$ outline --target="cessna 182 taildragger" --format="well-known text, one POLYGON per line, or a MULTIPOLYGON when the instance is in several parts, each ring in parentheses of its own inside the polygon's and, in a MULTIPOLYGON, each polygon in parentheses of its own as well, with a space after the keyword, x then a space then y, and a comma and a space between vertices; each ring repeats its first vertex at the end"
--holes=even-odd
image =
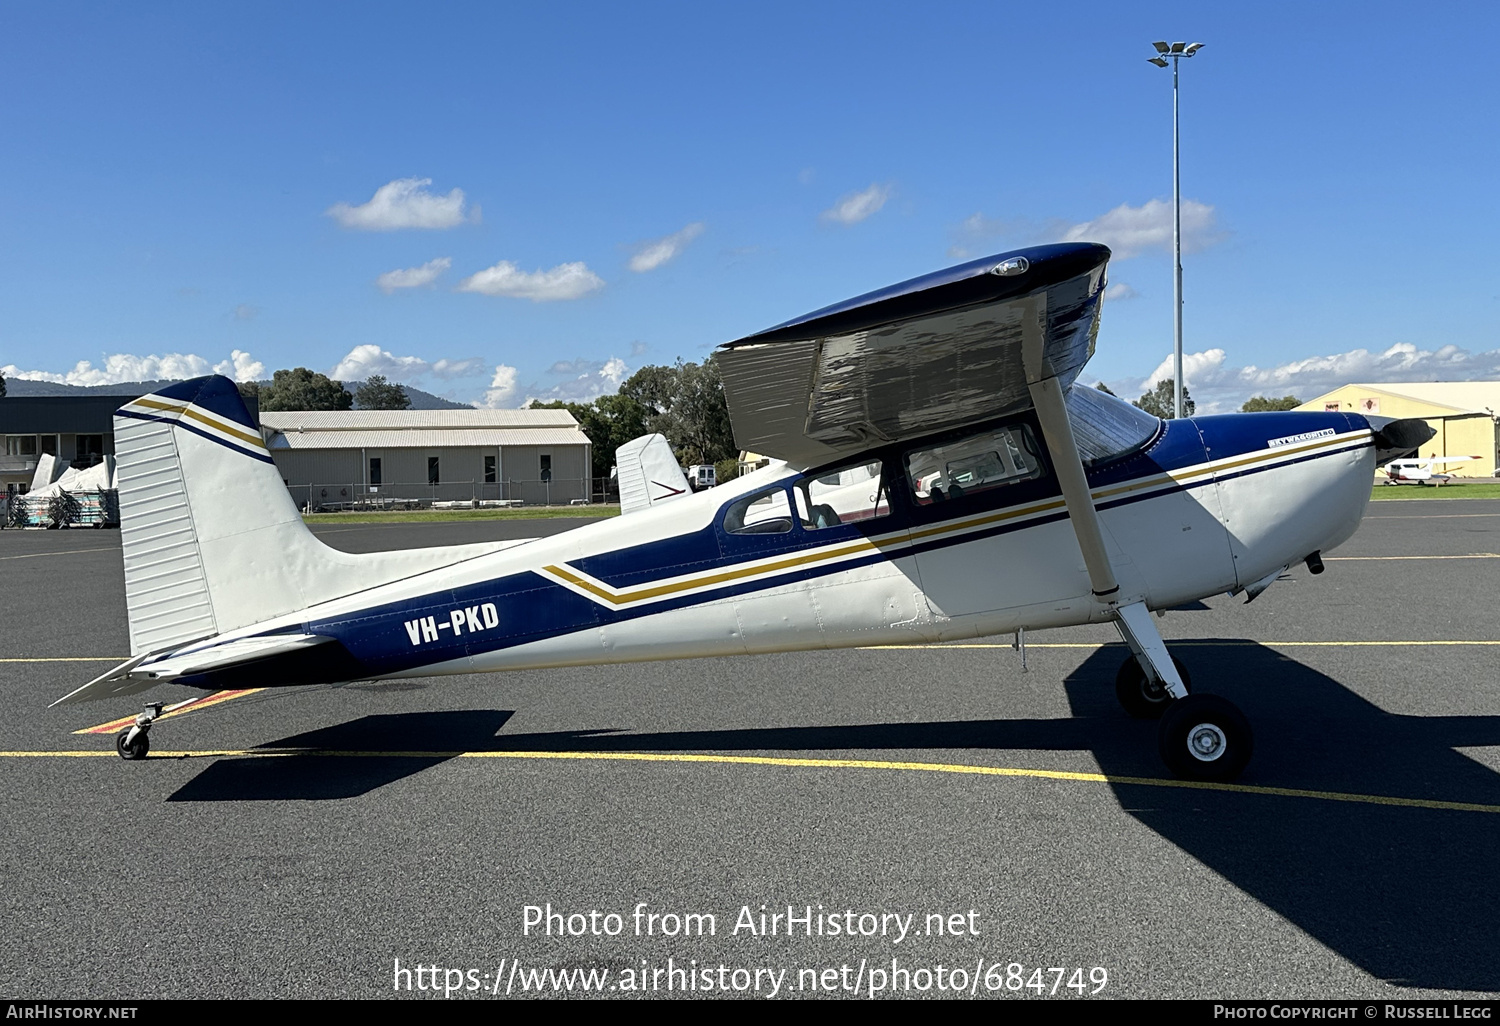
MULTIPOLYGON (((774 462, 721 487, 692 494, 659 436, 619 450, 624 515, 543 540, 351 555, 325 547, 307 530, 232 382, 217 376, 180 383, 124 405, 115 418, 131 659, 59 701, 126 695, 169 681, 211 690, 961 639, 1031 629, 1114 622, 1129 649, 1116 692, 1130 715, 1161 717, 1159 750, 1172 771, 1187 778, 1232 779, 1251 757, 1252 733, 1243 715, 1223 697, 1192 693, 1149 613, 1225 592, 1256 596, 1294 562, 1321 571, 1319 554, 1354 533, 1369 497, 1374 468, 1431 436, 1425 424, 1340 413, 1259 413, 1164 421, 1075 380, 1095 349, 1109 250, 1097 244, 1041 246, 963 264, 841 303, 720 347, 717 353, 738 444, 774 462)), ((116 740, 125 758, 144 757, 156 704, 116 740)))

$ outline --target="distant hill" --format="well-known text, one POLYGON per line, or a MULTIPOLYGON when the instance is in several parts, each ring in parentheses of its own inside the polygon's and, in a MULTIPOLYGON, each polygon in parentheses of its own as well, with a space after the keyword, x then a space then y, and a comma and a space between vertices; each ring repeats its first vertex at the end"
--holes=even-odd
MULTIPOLYGON (((165 387, 175 382, 166 380, 85 386, 80 386, 48 382, 6 378, 7 395, 17 397, 37 396, 114 395, 140 396, 165 387)), ((405 384, 405 390, 411 402, 411 409, 420 410, 453 409, 472 409, 470 405, 443 398, 405 384)), ((363 381, 345 381, 345 387, 352 393, 358 389, 363 381)), ((265 387, 271 383, 263 380, 260 386, 265 387)))
POLYGON ((13 397, 91 395, 117 395, 140 396, 172 384, 169 380, 142 382, 132 382, 91 386, 79 386, 48 382, 6 378, 7 395, 13 397))

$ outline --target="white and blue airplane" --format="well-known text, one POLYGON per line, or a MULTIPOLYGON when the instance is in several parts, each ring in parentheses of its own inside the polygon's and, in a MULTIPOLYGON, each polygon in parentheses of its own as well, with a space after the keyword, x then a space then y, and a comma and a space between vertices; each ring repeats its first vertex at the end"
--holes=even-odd
MULTIPOLYGON (((1254 738, 1245 717, 1223 697, 1189 693, 1189 678, 1168 651, 1149 614, 1226 592, 1254 597, 1296 562, 1321 572, 1320 554, 1354 534, 1369 498, 1374 469, 1431 437, 1426 424, 1343 413, 1256 413, 1163 421, 1076 380, 1096 345, 1109 250, 1098 244, 1041 246, 977 260, 861 296, 719 347, 717 354, 738 445, 771 458, 770 465, 717 488, 692 494, 659 435, 620 447, 623 515, 545 539, 352 555, 324 546, 306 527, 232 381, 218 375, 179 383, 122 406, 115 423, 131 658, 58 702, 125 696, 167 681, 207 689, 291 685, 963 639, 1092 623, 1115 623, 1129 650, 1115 688, 1129 715, 1160 718, 1159 751, 1171 771, 1186 778, 1231 780, 1250 759, 1254 738)), ((116 739, 124 758, 145 757, 155 703, 116 739)))

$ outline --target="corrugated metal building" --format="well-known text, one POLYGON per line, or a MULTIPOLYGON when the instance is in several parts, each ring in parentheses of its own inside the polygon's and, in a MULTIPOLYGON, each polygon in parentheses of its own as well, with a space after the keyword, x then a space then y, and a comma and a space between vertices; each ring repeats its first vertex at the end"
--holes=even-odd
POLYGON ((1477 456, 1475 461, 1446 465, 1441 471, 1461 477, 1493 477, 1500 462, 1500 381, 1474 381, 1470 382, 1416 382, 1410 383, 1348 384, 1300 405, 1297 410, 1363 413, 1383 417, 1424 419, 1435 431, 1434 437, 1419 449, 1418 456, 1477 456))
POLYGON ((590 441, 567 410, 440 410, 261 412, 262 431, 278 469, 299 505, 332 508, 355 504, 395 504, 437 501, 520 501, 530 505, 587 501, 592 493, 590 441))

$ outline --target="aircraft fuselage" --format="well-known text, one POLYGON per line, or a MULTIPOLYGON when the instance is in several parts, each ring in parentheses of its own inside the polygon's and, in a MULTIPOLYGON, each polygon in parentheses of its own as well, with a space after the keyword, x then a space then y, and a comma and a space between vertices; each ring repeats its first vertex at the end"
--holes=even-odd
MULTIPOLYGON (((945 502, 922 496, 911 453, 942 444, 945 436, 884 446, 806 473, 775 465, 708 491, 348 596, 220 636, 206 645, 237 637, 297 632, 333 637, 341 644, 318 646, 316 671, 294 659, 178 678, 199 687, 234 687, 248 673, 258 685, 458 673, 947 640, 1111 620, 1111 605, 1097 600, 1031 412, 995 423, 1030 428, 1042 466, 1035 476, 979 491, 950 487, 945 502), (835 469, 876 462, 883 468, 884 486, 863 518, 818 526, 797 507, 795 484, 835 469), (746 533, 729 512, 744 497, 777 488, 786 490, 774 533, 746 533)), ((1138 601, 1158 610, 1245 587, 1275 571, 1342 542, 1355 531, 1369 498, 1375 455, 1369 423, 1353 413, 1260 413, 1168 421, 1150 445, 1087 473, 1123 603, 1138 601)), ((954 483, 970 480, 948 463, 954 483)))

